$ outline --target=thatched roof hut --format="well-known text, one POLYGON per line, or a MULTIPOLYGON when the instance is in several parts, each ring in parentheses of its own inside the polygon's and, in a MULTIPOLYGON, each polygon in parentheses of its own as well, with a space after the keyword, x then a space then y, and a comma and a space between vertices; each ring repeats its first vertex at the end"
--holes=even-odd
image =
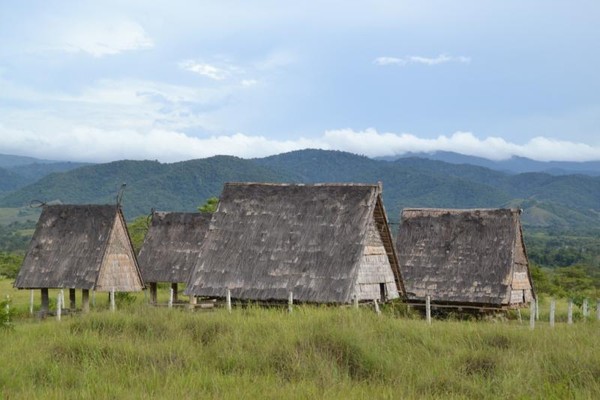
POLYGON ((105 291, 129 292, 142 290, 144 286, 121 209, 114 205, 49 205, 44 207, 14 286, 20 289, 34 289, 63 288, 105 291))
POLYGON ((482 308, 503 308, 520 306, 532 300, 534 295, 522 233, 519 209, 478 209, 462 210, 440 209, 405 209, 402 213, 397 242, 398 256, 409 302, 423 302, 428 294, 434 304, 482 308))
POLYGON ((320 303, 350 303, 355 295, 360 300, 397 298, 403 289, 399 268, 378 185, 356 184, 320 184, 312 185, 245 183, 229 183, 224 186, 217 211, 213 215, 209 231, 202 245, 201 255, 191 276, 186 293, 194 296, 223 297, 227 289, 231 290, 232 298, 249 300, 278 301, 287 299, 290 291, 296 301, 320 303))
POLYGON ((187 281, 198 257, 200 246, 208 229, 212 213, 159 212, 154 212, 148 232, 138 255, 138 261, 144 282, 168 282, 175 283, 187 281))

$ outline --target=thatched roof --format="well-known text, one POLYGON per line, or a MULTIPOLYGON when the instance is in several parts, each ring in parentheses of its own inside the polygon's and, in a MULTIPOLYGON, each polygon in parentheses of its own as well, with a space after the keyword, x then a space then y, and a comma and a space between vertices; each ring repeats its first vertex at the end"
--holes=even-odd
POLYGON ((138 256, 138 261, 144 282, 170 282, 174 283, 187 281, 198 256, 200 248, 210 223, 212 213, 153 212, 152 221, 142 247, 138 256))
MULTIPOLYGON (((379 186, 362 184, 328 184, 306 185, 246 183, 226 183, 218 207, 213 217, 209 231, 202 246, 201 255, 188 283, 186 294, 198 296, 223 297, 227 288, 231 289, 232 297, 239 299, 266 300, 286 300, 290 290, 297 301, 343 303, 350 302, 356 290, 359 268, 370 226, 374 225, 375 210, 377 206, 382 220, 386 219, 381 200, 379 186)), ((394 278, 400 279, 397 262, 386 221, 378 221, 376 234, 379 245, 384 235, 389 245, 382 251, 394 298, 399 295, 394 278)))
POLYGON ((119 291, 128 291, 141 290, 143 285, 121 211, 114 205, 50 205, 44 207, 14 286, 18 288, 72 288, 108 290, 112 287, 119 291))
POLYGON ((521 211, 512 209, 483 209, 461 210, 437 209, 404 209, 401 216, 401 223, 397 240, 397 253, 409 300, 423 300, 429 294, 434 302, 491 305, 505 305, 511 302, 511 289, 517 289, 517 284, 513 285, 513 277, 517 267, 524 278, 526 287, 518 287, 518 289, 529 289, 528 293, 519 297, 532 295, 531 280, 528 273, 527 260, 522 239, 519 215, 521 211))

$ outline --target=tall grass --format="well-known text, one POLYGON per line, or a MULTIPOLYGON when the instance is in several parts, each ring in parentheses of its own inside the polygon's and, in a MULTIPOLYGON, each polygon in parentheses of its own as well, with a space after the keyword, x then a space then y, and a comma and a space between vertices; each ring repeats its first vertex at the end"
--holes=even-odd
POLYGON ((526 324, 477 321, 436 321, 430 326, 420 319, 398 318, 389 311, 378 317, 373 311, 336 308, 299 307, 290 315, 282 309, 250 308, 191 313, 183 310, 149 307, 143 304, 135 304, 114 313, 104 311, 35 323, 17 323, 12 331, 0 331, 0 361, 0 394, 5 398, 80 398, 84 397, 111 398, 349 398, 600 398, 600 323, 589 322, 571 326, 563 324, 551 329, 545 324, 532 332, 526 324))

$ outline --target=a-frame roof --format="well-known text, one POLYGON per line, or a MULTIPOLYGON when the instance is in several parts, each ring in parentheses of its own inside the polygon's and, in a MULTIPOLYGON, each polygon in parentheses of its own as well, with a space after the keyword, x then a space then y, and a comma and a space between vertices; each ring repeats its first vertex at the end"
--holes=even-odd
POLYGON ((153 212, 150 226, 142 247, 138 256, 138 261, 144 282, 186 282, 196 262, 203 241, 210 223, 212 213, 155 212, 153 212))
POLYGON ((519 210, 511 209, 475 209, 463 210, 441 209, 405 209, 402 213, 400 226, 397 239, 397 251, 408 300, 423 301, 428 294, 433 301, 450 303, 492 305, 498 306, 509 302, 515 255, 514 251, 524 251, 524 247, 515 245, 517 240, 521 240, 519 210))
MULTIPOLYGON (((120 209, 115 205, 49 205, 44 207, 14 286, 18 288, 63 288, 94 289, 96 284, 114 226, 118 224, 125 225, 120 209)), ((125 233, 127 244, 131 247, 130 239, 125 233)), ((136 269, 135 254, 132 260, 136 269)))
POLYGON ((285 300, 291 290, 297 301, 312 302, 347 303, 351 301, 369 222, 373 221, 375 208, 380 196, 379 185, 355 184, 319 184, 311 185, 244 183, 228 183, 224 187, 217 210, 214 214, 209 230, 202 246, 200 257, 188 283, 187 295, 223 297, 229 288, 234 298, 260 300, 285 300))

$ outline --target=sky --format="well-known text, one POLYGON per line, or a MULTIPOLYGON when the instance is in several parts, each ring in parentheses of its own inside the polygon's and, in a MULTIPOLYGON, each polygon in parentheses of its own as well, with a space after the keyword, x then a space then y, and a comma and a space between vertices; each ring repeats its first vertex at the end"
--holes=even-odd
POLYGON ((59 160, 104 162, 121 159, 148 159, 171 162, 223 154, 251 158, 308 148, 340 150, 376 157, 402 155, 411 152, 451 151, 498 160, 519 156, 538 160, 577 161, 600 160, 600 3, 596 1, 517 0, 321 1, 110 1, 0 1, 0 153, 59 160))

